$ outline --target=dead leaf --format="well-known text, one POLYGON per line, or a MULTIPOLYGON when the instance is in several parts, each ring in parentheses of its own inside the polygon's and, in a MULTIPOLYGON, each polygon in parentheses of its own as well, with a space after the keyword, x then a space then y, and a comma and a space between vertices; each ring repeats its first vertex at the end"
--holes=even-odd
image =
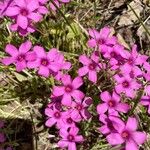
MULTIPOLYGON (((135 15, 133 11, 129 8, 129 7, 128 5, 128 10, 123 12, 123 14, 120 18, 119 23, 118 21, 118 25, 122 26, 123 25, 127 25, 125 26, 130 25, 131 25, 139 19, 135 16, 135 15)), ((140 16, 140 14, 143 10, 143 8, 141 2, 138 0, 135 1, 137 2, 133 1, 131 2, 130 5, 134 10, 136 12, 137 16, 141 17, 140 16)))

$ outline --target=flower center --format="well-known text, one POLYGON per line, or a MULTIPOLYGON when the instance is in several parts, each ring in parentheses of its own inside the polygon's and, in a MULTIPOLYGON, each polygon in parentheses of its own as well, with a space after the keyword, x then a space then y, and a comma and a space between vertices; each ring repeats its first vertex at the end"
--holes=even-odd
POLYGON ((124 88, 128 88, 129 86, 129 82, 128 81, 124 81, 122 84, 124 88))
POLYGON ((108 103, 108 104, 110 107, 114 107, 115 106, 115 102, 112 100, 111 99, 108 103))
POLYGON ((55 112, 54 115, 55 118, 59 119, 61 116, 60 112, 55 112))
POLYGON ((80 111, 81 111, 83 107, 82 106, 81 104, 77 104, 76 107, 77 110, 80 111))
POLYGON ((25 59, 25 55, 21 54, 19 55, 18 55, 17 59, 20 63, 21 62, 25 59))
POLYGON ((111 51, 110 56, 114 58, 115 57, 117 56, 116 52, 112 52, 111 51))
POLYGON ((107 125, 109 129, 114 131, 114 127, 112 121, 107 118, 107 119, 104 120, 107 122, 107 125))
POLYGON ((97 66, 93 63, 91 64, 89 64, 89 68, 90 70, 94 70, 96 67, 97 66))
POLYGON ((67 136, 67 139, 72 142, 74 140, 74 136, 70 134, 67 136))
POLYGON ((128 61, 129 64, 132 65, 133 65, 134 62, 132 58, 129 58, 128 61))
POLYGON ((22 16, 27 16, 28 14, 28 10, 24 8, 23 10, 22 8, 20 12, 22 16))
POLYGON ((132 71, 129 73, 131 78, 134 78, 135 76, 134 71, 132 71))
POLYGON ((72 118, 67 118, 67 123, 72 124, 73 121, 72 118))
POLYGON ((121 135, 122 137, 126 139, 129 138, 129 133, 127 131, 123 131, 121 135))
POLYGON ((65 91, 68 93, 72 92, 73 88, 71 85, 67 85, 65 88, 65 91))
POLYGON ((105 42, 105 40, 103 39, 99 39, 98 42, 100 44, 104 44, 105 42))
POLYGON ((47 59, 43 59, 42 58, 41 63, 43 66, 48 66, 49 63, 47 59))

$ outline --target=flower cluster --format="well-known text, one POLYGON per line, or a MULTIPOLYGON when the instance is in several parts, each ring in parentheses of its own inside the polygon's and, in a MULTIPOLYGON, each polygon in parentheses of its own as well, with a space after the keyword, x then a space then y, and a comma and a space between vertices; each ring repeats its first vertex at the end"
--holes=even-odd
POLYGON ((10 29, 13 31, 17 31, 21 34, 19 35, 26 35, 28 33, 33 33, 35 31, 34 24, 34 23, 38 22, 42 20, 44 14, 48 13, 48 11, 46 7, 45 6, 46 1, 44 0, 13 0, 12 4, 10 5, 7 4, 11 2, 7 2, 8 0, 7 1, 3 3, 3 12, 5 12, 5 16, 6 16, 10 17, 13 21, 13 24, 11 24, 10 29), (5 6, 6 4, 6 8, 5 6))
POLYGON ((2 132, 3 127, 4 129, 4 123, 1 119, 0 122, 0 150, 12 150, 12 148, 10 147, 6 147, 4 148, 3 144, 6 140, 6 136, 5 136, 4 132, 2 132))
MULTIPOLYGON (((20 35, 25 36, 30 33, 31 33, 35 32, 36 28, 35 28, 34 24, 41 21, 43 19, 43 15, 47 14, 48 12, 46 5, 48 2, 48 0, 7 0, 3 1, 0 1, 0 18, 4 16, 9 17, 14 22, 10 25, 10 29, 13 31, 18 31, 20 35)), ((51 11, 56 11, 58 6, 59 9, 63 3, 67 3, 71 1, 69 0, 52 0, 54 1, 49 3, 51 11)))
MULTIPOLYGON (((52 92, 50 96, 51 101, 45 110, 45 114, 47 117, 45 125, 50 128, 55 125, 55 126, 59 131, 60 140, 57 145, 62 148, 68 147, 69 150, 76 150, 76 143, 84 142, 83 136, 79 134, 78 124, 93 117, 89 111, 90 106, 93 104, 94 98, 89 97, 91 92, 87 93, 85 89, 83 93, 83 87, 84 81, 88 84, 88 79, 100 94, 100 103, 96 106, 97 113, 99 116, 99 122, 103 125, 97 130, 107 137, 106 139, 111 146, 118 145, 122 145, 125 150, 138 150, 138 147, 145 142, 147 137, 146 133, 142 132, 138 130, 138 119, 134 115, 135 108, 142 105, 148 107, 148 113, 150 113, 150 69, 150 65, 148 61, 148 56, 138 53, 136 44, 132 46, 131 50, 127 50, 124 46, 120 44, 116 36, 111 35, 111 28, 105 27, 99 31, 92 29, 89 30, 89 34, 90 38, 87 44, 93 50, 90 56, 83 54, 79 56, 79 62, 81 67, 77 70, 78 75, 73 78, 68 74, 62 70, 70 70, 71 66, 70 62, 65 61, 63 54, 59 52, 55 47, 46 52, 43 47, 37 45, 33 47, 30 41, 21 44, 18 49, 14 46, 10 44, 7 45, 5 51, 12 56, 2 59, 2 63, 6 65, 14 64, 17 71, 21 71, 26 68, 38 70, 38 74, 47 78, 51 75, 57 80, 57 84, 52 88, 52 92), (109 81, 109 85, 104 91, 103 85, 101 85, 102 79, 109 81)), ((85 83, 84 88, 87 89, 91 86, 85 87, 85 83)), ((43 4, 41 0, 40 4, 43 4)), ((66 0, 61 2, 67 2, 66 0)))
MULTIPOLYGON (((84 66, 80 68, 78 72, 81 76, 86 74, 91 67, 90 67, 93 61, 101 64, 101 65, 104 73, 105 71, 110 78, 110 82, 113 82, 113 86, 108 91, 104 91, 100 93, 101 103, 97 107, 97 112, 99 115, 99 120, 103 124, 99 129, 100 132, 105 135, 108 142, 112 145, 116 145, 125 144, 125 149, 127 150, 132 149, 137 150, 139 145, 143 144, 146 139, 146 134, 143 132, 136 131, 138 126, 138 120, 134 117, 128 117, 127 122, 122 120, 120 114, 128 113, 130 109, 134 109, 129 99, 133 101, 137 101, 146 106, 150 106, 149 92, 149 80, 148 76, 149 70, 148 56, 140 54, 137 50, 137 46, 133 44, 131 51, 125 49, 125 47, 118 42, 117 37, 111 35, 111 31, 109 27, 105 27, 98 32, 94 29, 90 29, 89 32, 90 38, 88 42, 88 46, 94 49, 94 53, 99 54, 99 59, 94 58, 89 60, 86 56, 80 56, 79 60, 84 66), (144 96, 142 98, 137 97, 142 90, 144 96), (105 65, 102 65, 104 63, 105 61, 105 65), (140 98, 141 98, 141 102, 140 102, 140 98)), ((95 74, 93 73, 92 77, 88 76, 88 79, 96 84, 98 82, 97 75, 98 73, 95 66, 91 68, 96 70, 94 70, 95 74), (93 78, 96 80, 91 80, 93 78)))
POLYGON ((62 139, 58 142, 58 146, 62 148, 66 147, 70 150, 75 150, 76 148, 76 142, 83 142, 83 137, 80 135, 78 135, 79 130, 77 126, 77 124, 83 120, 88 120, 91 116, 91 115, 88 110, 89 107, 92 103, 92 99, 89 97, 85 97, 84 93, 80 90, 81 85, 82 87, 83 82, 82 78, 78 76, 77 78, 71 79, 70 75, 64 75, 61 79, 62 84, 60 86, 56 86, 53 88, 51 97, 52 101, 51 102, 45 110, 45 113, 47 117, 46 126, 50 127, 54 125, 56 125, 57 129, 59 129, 59 135, 60 135, 62 139))
POLYGON ((2 59, 1 62, 6 65, 14 64, 16 66, 16 70, 19 72, 26 68, 33 69, 33 68, 37 70, 38 70, 38 74, 45 77, 49 77, 51 75, 55 77, 57 79, 62 78, 60 77, 64 75, 63 74, 62 70, 69 70, 71 66, 71 64, 70 63, 65 61, 63 54, 61 54, 58 50, 54 48, 49 50, 49 52, 46 52, 43 47, 39 46, 34 46, 32 49, 32 43, 29 41, 25 41, 27 42, 22 43, 19 48, 17 48, 14 46, 8 43, 5 49, 5 53, 6 52, 11 56, 2 59))

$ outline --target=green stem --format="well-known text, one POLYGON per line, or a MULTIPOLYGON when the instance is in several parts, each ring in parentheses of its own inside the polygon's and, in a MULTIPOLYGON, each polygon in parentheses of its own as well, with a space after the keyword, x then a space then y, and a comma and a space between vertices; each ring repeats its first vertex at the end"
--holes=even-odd
POLYGON ((50 0, 51 3, 56 7, 58 11, 62 16, 68 25, 68 27, 69 25, 71 29, 74 33, 76 36, 76 33, 72 26, 71 26, 69 22, 63 13, 55 3, 53 0, 50 0))
POLYGON ((143 22, 139 17, 135 11, 132 7, 132 5, 131 7, 129 3, 128 5, 135 15, 140 22, 143 27, 149 36, 150 36, 150 32, 149 31, 145 26, 143 22))
POLYGON ((134 100, 135 102, 133 107, 129 113, 129 116, 133 115, 134 112, 139 102, 140 101, 144 91, 143 89, 141 90, 140 90, 136 99, 134 100))

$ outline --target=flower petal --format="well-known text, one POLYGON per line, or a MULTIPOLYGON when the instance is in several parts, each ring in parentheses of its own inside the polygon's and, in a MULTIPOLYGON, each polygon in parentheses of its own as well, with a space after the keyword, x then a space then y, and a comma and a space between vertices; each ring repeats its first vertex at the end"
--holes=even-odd
POLYGON ((108 108, 108 105, 105 103, 101 103, 103 104, 100 104, 97 106, 97 110, 98 114, 102 114, 106 112, 108 108))
POLYGON ((76 137, 75 135, 75 140, 76 142, 80 142, 84 141, 83 136, 79 135, 77 135, 76 137))
POLYGON ((65 128, 61 128, 59 133, 61 137, 65 139, 66 137, 67 139, 68 133, 68 132, 65 128))
MULTIPOLYGON (((124 143, 124 139, 119 135, 121 134, 116 133, 112 133, 110 134, 106 137, 106 138, 108 142, 112 145, 118 145, 124 143)), ((129 150, 128 148, 127 150, 129 150)))
POLYGON ((93 29, 89 29, 89 35, 93 38, 97 40, 100 38, 100 34, 97 30, 93 29))
POLYGON ((15 6, 11 7, 8 7, 5 13, 7 16, 14 16, 18 15, 20 11, 19 7, 15 6))
POLYGON ((25 41, 27 42, 22 43, 20 47, 19 48, 19 52, 24 53, 28 52, 31 48, 32 44, 30 41, 25 41))
POLYGON ((26 29, 28 25, 28 20, 25 16, 19 15, 18 14, 17 21, 18 27, 19 25, 22 29, 26 29))
POLYGON ((77 77, 73 80, 72 84, 75 89, 78 89, 83 83, 83 81, 81 77, 77 77))
POLYGON ((41 14, 47 14, 48 13, 48 9, 46 7, 42 6, 41 5, 38 9, 38 12, 41 14))
POLYGON ((36 60, 36 56, 37 56, 35 52, 33 51, 26 53, 26 60, 29 61, 35 61, 36 60))
POLYGON ((103 134, 107 134, 110 133, 110 129, 106 126, 108 125, 104 125, 101 127, 97 129, 103 134))
POLYGON ((72 80, 70 75, 65 75, 62 77, 62 81, 64 85, 71 85, 72 84, 72 80))
POLYGON ((132 133, 132 137, 134 140, 138 145, 143 144, 146 140, 146 134, 143 132, 135 131, 137 132, 132 133))
POLYGON ((89 70, 87 66, 82 66, 84 67, 79 68, 78 73, 79 76, 83 76, 87 74, 89 70))
POLYGON ((62 148, 68 147, 68 141, 62 140, 61 139, 58 143, 58 145, 61 149, 62 148))
POLYGON ((12 57, 8 57, 3 59, 2 60, 1 62, 5 65, 9 65, 15 62, 15 59, 12 57))
POLYGON ((105 102, 107 102, 112 99, 110 93, 107 91, 105 91, 101 93, 100 96, 101 100, 105 102))
POLYGON ((28 19, 29 18, 32 20, 36 22, 38 22, 42 19, 42 15, 41 15, 37 13, 32 13, 28 15, 28 19))
POLYGON ((34 68, 36 68, 40 66, 40 61, 38 60, 34 61, 31 61, 27 62, 27 67, 31 69, 34 68))
POLYGON ((71 94, 72 97, 77 100, 80 100, 84 98, 84 93, 78 90, 74 90, 71 94))
POLYGON ((56 122, 56 120, 52 118, 50 118, 46 121, 45 125, 48 127, 52 127, 56 122))
POLYGON ((97 46, 98 43, 97 43, 95 39, 91 39, 87 41, 89 42, 87 43, 89 47, 93 48, 93 47, 97 46))
POLYGON ((89 71, 88 78, 88 79, 94 83, 98 82, 97 81, 97 75, 96 71, 89 71))
POLYGON ((53 95, 58 96, 60 96, 64 94, 65 93, 64 88, 63 86, 55 86, 53 89, 53 93, 52 91, 53 95))
POLYGON ((16 5, 24 8, 26 5, 25 0, 14 0, 14 1, 16 5))
POLYGON ((79 131, 80 130, 76 127, 72 127, 72 129, 71 127, 69 133, 73 135, 77 135, 79 131))
POLYGON ((131 131, 135 131, 137 129, 138 125, 137 119, 132 117, 129 117, 126 124, 126 128, 130 130, 131 131))
POLYGON ((130 107, 128 104, 123 103, 119 103, 116 107, 116 110, 120 112, 127 113, 129 111, 130 107))
POLYGON ((72 102, 71 96, 67 94, 64 94, 62 100, 62 104, 66 106, 71 106, 72 102))
POLYGON ((33 51, 35 51, 38 57, 41 58, 46 57, 46 53, 43 47, 39 46, 34 46, 33 51))
POLYGON ((10 44, 7 44, 6 49, 5 47, 5 52, 6 52, 12 56, 17 56, 18 55, 18 51, 16 47, 10 44))
POLYGON ((35 10, 36 9, 38 9, 39 5, 38 0, 31 0, 27 5, 27 7, 31 12, 35 10))
POLYGON ((87 65, 92 61, 85 55, 81 55, 79 58, 79 60, 82 64, 87 65))
POLYGON ((50 69, 44 66, 40 66, 38 73, 40 75, 46 77, 48 77, 50 73, 49 70, 50 69))
POLYGON ((68 146, 68 150, 76 150, 76 146, 75 142, 69 142, 68 146))
POLYGON ((125 145, 126 150, 138 150, 139 149, 137 145, 134 141, 134 140, 131 139, 126 142, 126 147, 125 145))
POLYGON ((19 72, 26 68, 26 62, 24 61, 20 62, 17 62, 16 65, 16 70, 19 72))

